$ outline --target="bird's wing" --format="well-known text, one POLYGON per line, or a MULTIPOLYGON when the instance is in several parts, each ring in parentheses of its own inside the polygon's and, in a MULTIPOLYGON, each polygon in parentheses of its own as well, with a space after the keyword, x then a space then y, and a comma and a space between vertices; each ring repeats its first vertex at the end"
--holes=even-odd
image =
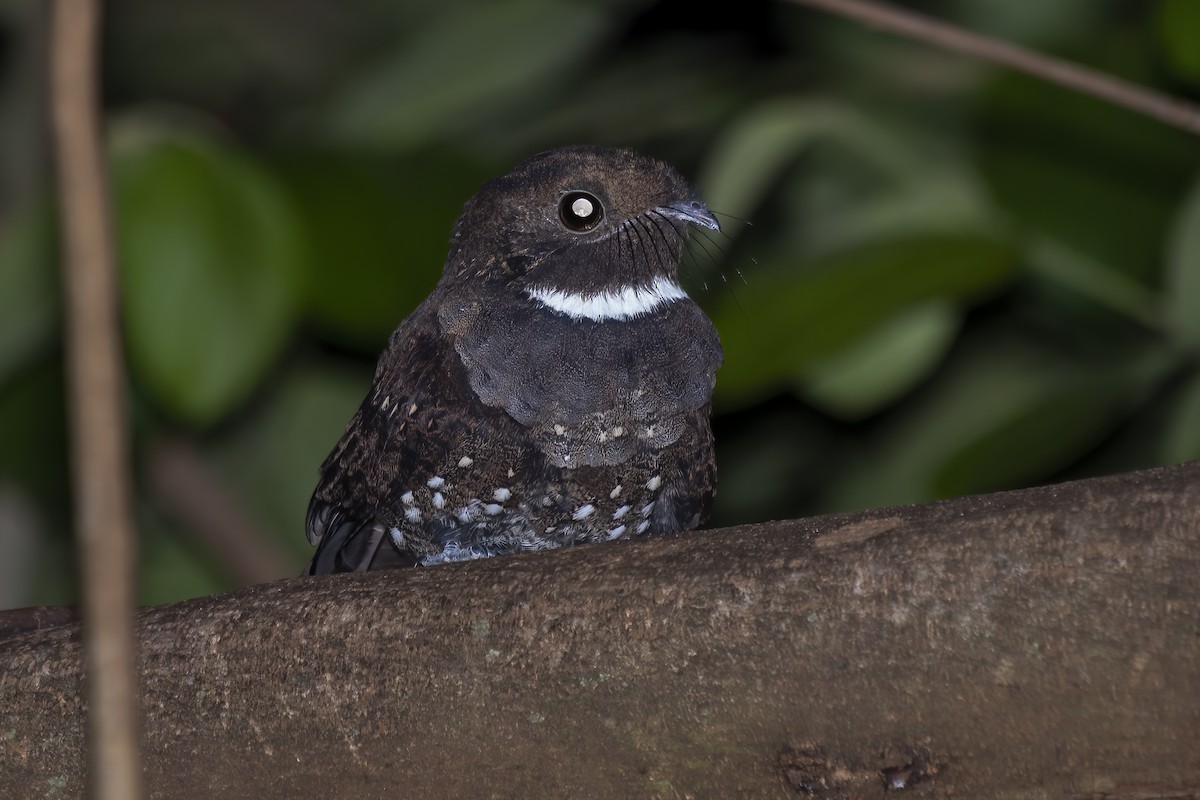
POLYGON ((429 473, 446 459, 444 436, 432 436, 444 405, 459 402, 458 398, 432 394, 429 387, 455 385, 446 371, 452 353, 445 353, 436 329, 420 307, 396 330, 378 365, 372 388, 347 426, 343 435, 320 469, 320 478, 308 508, 305 530, 310 543, 319 546, 307 574, 373 569, 417 563, 415 554, 402 552, 390 543, 389 530, 395 525, 396 487, 412 475, 429 473))

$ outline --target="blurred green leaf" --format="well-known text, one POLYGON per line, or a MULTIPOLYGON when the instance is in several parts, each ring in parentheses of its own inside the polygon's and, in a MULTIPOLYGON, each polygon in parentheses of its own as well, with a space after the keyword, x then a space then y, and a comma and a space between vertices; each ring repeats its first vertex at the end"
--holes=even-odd
POLYGON ((54 338, 59 306, 59 284, 56 269, 54 231, 48 206, 37 204, 11 216, 0 236, 0 386, 12 372, 54 338))
POLYGON ((1082 364, 1073 358, 1020 339, 989 337, 957 356, 916 407, 892 422, 878 443, 855 455, 855 469, 845 471, 836 481, 829 498, 830 508, 845 509, 924 501, 936 498, 1013 487, 1050 477, 1096 446, 1121 422, 1125 413, 1168 369, 1172 360, 1156 351, 1112 359, 1102 364, 1082 364))
POLYGON ((301 233, 286 195, 267 172, 248 158, 197 138, 176 136, 143 141, 118 156, 115 166, 119 247, 126 333, 132 366, 143 383, 167 411, 194 424, 211 424, 233 410, 264 376, 294 328, 305 272, 301 233))
POLYGON ((681 39, 639 47, 623 48, 620 58, 607 60, 600 69, 579 71, 568 90, 557 93, 552 101, 533 115, 526 104, 516 104, 498 119, 502 124, 487 126, 464 138, 486 152, 531 153, 553 143, 574 142, 631 146, 654 139, 656 154, 672 157, 661 148, 686 149, 697 146, 696 133, 724 122, 745 100, 745 62, 728 58, 728 49, 707 42, 681 39))
POLYGON ((795 376, 817 360, 830 357, 904 310, 937 298, 972 300, 997 290, 1012 277, 1017 266, 1016 255, 1010 247, 984 237, 965 234, 921 236, 877 243, 840 253, 803 268, 763 274, 712 313, 727 356, 717 382, 717 403, 723 408, 743 406, 791 384, 795 376))
POLYGON ((142 534, 139 540, 139 561, 137 601, 139 605, 155 605, 208 595, 236 588, 230 581, 219 575, 219 570, 205 558, 184 545, 185 537, 159 518, 148 519, 142 514, 142 534))
POLYGON ((987 152, 983 163, 998 201, 1025 226, 1061 242, 1111 270, 1144 279, 1154 265, 1157 246, 1163 234, 1162 222, 1170 209, 1157 192, 1142 192, 1137 187, 1114 180, 1114 175, 1046 153, 1039 154, 999 144, 987 152))
POLYGON ((847 176, 829 165, 822 149, 818 149, 801 174, 786 184, 781 202, 792 209, 795 230, 794 245, 808 254, 819 255, 880 240, 905 237, 915 232, 952 234, 966 230, 1002 238, 1010 235, 998 213, 965 164, 954 163, 947 157, 922 169, 920 177, 903 183, 877 186, 856 192, 846 191, 847 176), (841 184, 843 192, 828 190, 832 184, 841 184))
POLYGON ((551 0, 515 0, 511 2, 477 2, 444 5, 442 13, 396 48, 396 54, 358 79, 324 115, 336 140, 401 150, 432 141, 450 133, 473 130, 491 112, 525 100, 567 78, 573 66, 587 58, 608 33, 613 20, 592 4, 555 2, 551 0))
POLYGON ((1173 464, 1200 458, 1200 372, 1194 372, 1171 399, 1171 405, 1164 417, 1164 424, 1155 458, 1157 464, 1173 464))
POLYGON ((69 486, 64 375, 62 361, 56 357, 43 357, 21 369, 0 387, 0 485, 6 484, 33 502, 36 528, 41 535, 36 545, 36 559, 30 574, 29 591, 18 601, 17 605, 62 604, 75 602, 75 572, 72 553, 72 500, 69 486))
POLYGON ((466 155, 448 152, 432 152, 401 160, 387 162, 331 153, 301 152, 290 154, 276 164, 298 206, 309 247, 308 311, 324 335, 350 346, 378 353, 391 331, 436 284, 446 255, 452 224, 465 202, 492 171, 466 155))
MULTIPOLYGON (((1161 300, 1153 290, 1125 274, 1115 270, 1051 238, 1034 235, 1028 238, 1024 252, 1029 273, 1048 280, 1068 292, 1077 300, 1084 300, 1098 308, 1117 313, 1125 319, 1137 322, 1149 329, 1158 329, 1161 325, 1161 300)), ((1068 323, 1085 329, 1077 317, 1068 323)))
POLYGON ((1165 297, 1167 318, 1175 331, 1188 346, 1200 347, 1200 181, 1197 181, 1178 213, 1168 243, 1165 297))
POLYGON ((815 413, 797 413, 797 403, 765 409, 759 408, 732 422, 727 418, 717 421, 716 440, 719 486, 708 527, 719 527, 742 523, 748 520, 786 517, 793 508, 798 494, 815 485, 814 476, 824 476, 828 468, 825 452, 831 444, 830 426, 815 413))
POLYGON ((952 345, 961 323, 961 314, 954 303, 943 300, 935 300, 903 310, 828 358, 818 360, 802 368, 800 392, 805 399, 832 416, 845 420, 861 419, 890 405, 930 374, 952 345))
POLYGON ((993 385, 997 391, 1008 392, 1012 402, 997 404, 995 418, 978 418, 983 424, 929 475, 928 489, 936 497, 949 497, 993 489, 1016 487, 1043 480, 1066 466, 1096 445, 1116 427, 1129 403, 1129 388, 1124 375, 1100 376, 1064 382, 1047 381, 1041 386, 993 385))
POLYGON ((802 151, 819 139, 828 139, 852 150, 892 177, 906 179, 913 177, 911 161, 893 139, 881 134, 873 123, 845 106, 802 98, 771 101, 738 116, 724 132, 709 154, 699 185, 710 207, 741 218, 751 217, 770 189, 777 184, 802 151))
POLYGON ((1028 232, 1075 253, 1107 271, 1123 275, 1150 287, 1156 283, 1162 245, 1174 206, 1200 164, 1200 152, 1192 137, 1090 98, 1018 75, 997 80, 980 107, 979 165, 995 199, 1011 219, 1028 232))
POLYGON ((37 502, 46 515, 49 529, 65 538, 69 529, 69 494, 65 394, 63 366, 58 357, 44 357, 27 366, 0 387, 0 475, 6 476, 37 502))
POLYGON ((370 368, 350 369, 343 366, 303 364, 284 373, 254 415, 203 449, 205 458, 255 518, 263 523, 280 546, 296 554, 296 570, 313 554, 303 531, 307 505, 317 482, 319 466, 338 441, 346 425, 368 391, 371 380, 370 368))
POLYGON ((1194 0, 1163 0, 1160 7, 1159 22, 1159 30, 1167 54, 1178 73, 1194 82, 1200 83, 1200 4, 1194 0))
POLYGON ((1108 11, 1107 4, 1093 0, 1056 0, 1048 3, 1028 2, 1014 2, 1010 0, 953 0, 947 16, 964 26, 1004 40, 1014 40, 1027 45, 1050 43, 1065 37, 1081 37, 1093 32, 1098 23, 1103 23, 1108 11))

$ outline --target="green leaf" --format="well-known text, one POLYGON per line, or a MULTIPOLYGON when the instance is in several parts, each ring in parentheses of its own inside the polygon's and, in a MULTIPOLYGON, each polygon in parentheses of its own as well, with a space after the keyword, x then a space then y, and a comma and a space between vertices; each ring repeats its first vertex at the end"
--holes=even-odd
POLYGON ((1195 82, 1200 83, 1200 4, 1193 0, 1164 0, 1160 6, 1159 29, 1167 55, 1179 74, 1195 82))
POLYGON ((1171 404, 1164 417, 1164 424, 1157 450, 1155 463, 1164 464, 1173 464, 1200 458, 1200 373, 1194 373, 1175 393, 1170 400, 1171 404))
POLYGON ((613 22, 592 4, 553 2, 549 0, 518 0, 504 3, 486 2, 451 4, 427 26, 416 31, 391 57, 349 87, 337 104, 326 112, 334 138, 397 150, 409 148, 478 126, 489 113, 501 112, 511 104, 526 101, 564 78, 601 43, 613 22))
POLYGON ((254 518, 263 524, 267 533, 274 536, 280 548, 295 553, 297 572, 313 553, 304 533, 305 511, 317 481, 319 467, 336 443, 372 384, 370 368, 358 369, 319 367, 304 363, 283 373, 261 404, 256 404, 254 416, 203 448, 205 459, 232 489, 254 518))
POLYGON ((62 360, 55 357, 42 357, 25 366, 0 387, 0 495, 9 490, 29 504, 28 512, 37 533, 35 560, 27 577, 28 591, 15 605, 64 604, 77 601, 71 535, 72 526, 68 452, 65 377, 62 360))
POLYGON ((995 292, 1012 277, 1018 264, 1013 249, 988 238, 964 234, 923 236, 871 244, 832 256, 807 266, 761 273, 758 279, 712 313, 727 356, 717 382, 717 403, 723 408, 743 406, 792 384, 795 376, 820 359, 828 359, 888 319, 913 306, 939 297, 966 302, 995 292))
POLYGON ((526 104, 514 104, 505 114, 496 116, 498 122, 468 139, 492 152, 529 153, 555 142, 586 142, 632 146, 653 140, 669 150, 656 152, 681 168, 668 154, 678 146, 698 145, 696 131, 711 129, 727 120, 732 112, 743 105, 745 72, 740 61, 730 61, 719 42, 705 39, 679 39, 623 48, 619 58, 605 60, 604 69, 573 72, 570 88, 558 92, 532 114, 526 104), (686 62, 688 69, 677 68, 686 62))
POLYGON ((0 388, 0 477, 15 484, 35 501, 46 517, 50 532, 66 540, 70 528, 69 509, 70 502, 66 416, 65 378, 62 361, 55 357, 37 359, 0 388))
POLYGON ((930 374, 952 345, 961 323, 961 314, 953 302, 937 299, 903 310, 828 358, 806 365, 802 370, 800 394, 808 401, 828 414, 844 420, 857 420, 879 411, 897 400, 930 374))
POLYGON ((1075 37, 1094 35, 1099 27, 1104 25, 1111 10, 1103 3, 1098 3, 1093 0, 1057 0, 1051 3, 1017 2, 1010 0, 955 0, 946 14, 958 24, 972 30, 985 31, 991 36, 1001 40, 1014 41, 1026 46, 1037 45, 1051 45, 1075 37))
POLYGON ((138 605, 157 605, 210 595, 235 588, 231 581, 220 575, 219 565, 208 564, 208 559, 188 547, 183 534, 158 517, 143 514, 151 520, 144 526, 139 544, 138 605))
POLYGON ((119 247, 126 333, 132 366, 138 378, 167 411, 194 424, 209 425, 233 411, 262 379, 293 330, 305 273, 301 235, 287 197, 268 173, 248 158, 200 139, 175 136, 141 142, 118 157, 115 166, 119 247))
POLYGON ((934 496, 947 497, 994 489, 1014 487, 1034 482, 1063 468, 1093 447, 1115 428, 1128 404, 1128 393, 1124 375, 1100 375, 1057 384, 1050 380, 1045 387, 1022 387, 1027 391, 1014 393, 1014 402, 996 409, 999 413, 989 419, 982 416, 980 428, 930 474, 928 486, 934 496))
POLYGON ((437 282, 446 255, 452 225, 464 202, 493 171, 475 160, 454 152, 429 152, 400 160, 374 160, 329 153, 302 152, 288 155, 276 165, 299 209, 309 248, 308 312, 325 336, 352 347, 378 352, 395 326, 412 310, 437 282))
POLYGON ((731 215, 749 219, 771 189, 802 152, 816 140, 831 140, 849 148, 893 178, 911 178, 911 161, 893 139, 880 134, 876 126, 850 109, 836 104, 815 102, 805 98, 772 101, 740 115, 711 150, 698 184, 709 206, 731 215))
POLYGON ((830 492, 830 508, 842 509, 889 505, 1020 486, 1050 477, 1093 449, 1121 423, 1126 412, 1169 367, 1172 360, 1161 353, 1145 352, 1091 365, 1025 340, 999 337, 978 342, 960 352, 917 407, 892 420, 883 437, 855 460, 856 469, 845 472, 830 492))
POLYGON ((59 284, 54 255, 56 251, 53 226, 48 206, 36 205, 25 209, 11 216, 0 235, 0 386, 7 377, 54 338, 59 306, 59 284))
POLYGON ((1112 272, 1146 286, 1157 285, 1161 249, 1175 203, 1200 165, 1200 151, 1193 138, 1099 101, 1027 78, 1009 75, 995 82, 980 109, 979 166, 996 201, 1027 233, 1075 255, 1080 262, 1097 264, 1096 281, 1112 283, 1105 275, 1112 272))
POLYGON ((1189 347, 1200 347, 1200 181, 1197 181, 1178 213, 1168 241, 1166 286, 1165 293, 1166 315, 1175 332, 1189 347))

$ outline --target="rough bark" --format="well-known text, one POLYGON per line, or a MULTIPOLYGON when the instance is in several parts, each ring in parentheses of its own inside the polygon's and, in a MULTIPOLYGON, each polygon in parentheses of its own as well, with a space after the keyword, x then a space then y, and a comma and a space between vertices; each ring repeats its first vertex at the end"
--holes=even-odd
MULTIPOLYGON (((146 785, 155 797, 771 797, 876 797, 903 785, 912 797, 1187 798, 1200 791, 1200 463, 1024 491, 408 571, 286 581, 141 612, 139 626, 146 785)), ((0 644, 0 797, 77 796, 85 782, 79 629, 70 626, 19 635, 0 644)))

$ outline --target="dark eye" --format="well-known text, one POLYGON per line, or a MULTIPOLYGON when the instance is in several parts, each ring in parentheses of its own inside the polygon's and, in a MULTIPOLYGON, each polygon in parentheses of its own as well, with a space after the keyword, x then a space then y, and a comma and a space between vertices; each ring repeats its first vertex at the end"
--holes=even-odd
POLYGON ((590 193, 582 191, 572 191, 565 194, 560 201, 559 214, 561 221, 569 230, 580 233, 589 231, 596 227, 604 217, 604 210, 598 198, 590 193))

